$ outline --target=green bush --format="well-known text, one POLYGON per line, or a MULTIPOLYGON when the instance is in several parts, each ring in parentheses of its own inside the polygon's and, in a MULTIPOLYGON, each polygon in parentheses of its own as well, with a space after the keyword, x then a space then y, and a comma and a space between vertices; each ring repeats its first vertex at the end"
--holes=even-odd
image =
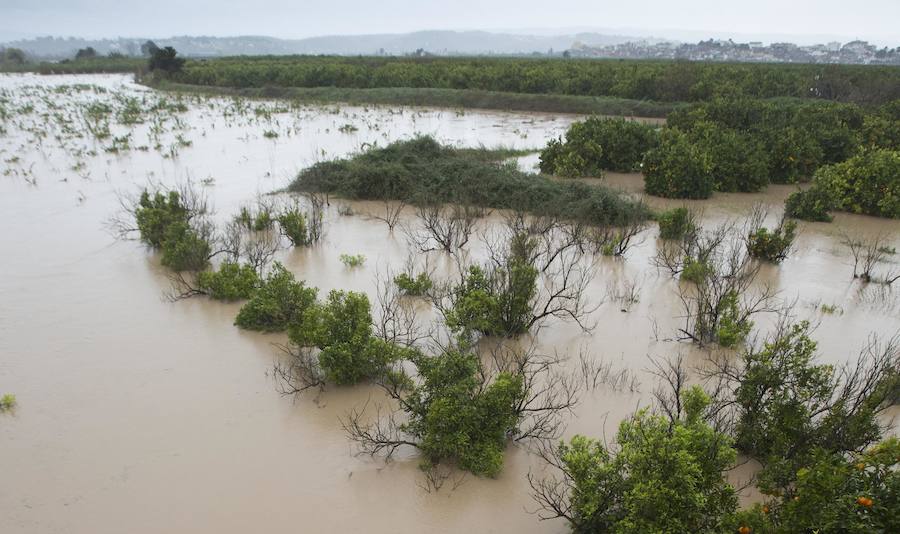
POLYGON ((407 273, 401 273, 394 278, 394 282, 403 294, 411 296, 421 296, 426 294, 433 286, 433 282, 427 272, 422 272, 414 277, 407 273))
POLYGON ((218 271, 204 271, 198 274, 198 287, 213 299, 231 301, 251 298, 260 283, 259 277, 255 269, 249 264, 240 265, 236 262, 225 261, 220 266, 218 271))
POLYGON ((452 331, 460 333, 478 333, 489 336, 514 336, 526 333, 531 325, 534 314, 532 307, 534 298, 537 293, 537 268, 519 259, 511 259, 501 266, 484 268, 477 266, 471 266, 463 282, 452 289, 453 306, 445 314, 446 323, 452 331))
POLYGON ((812 134, 803 129, 790 127, 779 130, 772 129, 768 134, 772 136, 769 142, 770 164, 769 172, 772 181, 776 183, 795 183, 810 179, 818 166, 822 163, 823 153, 812 134))
POLYGON ((863 153, 838 164, 823 167, 816 173, 814 186, 825 192, 834 202, 834 209, 855 213, 892 218, 900 218, 900 151, 880 149, 863 153))
POLYGON ((749 334, 753 326, 753 322, 741 313, 738 304, 738 293, 731 291, 723 297, 719 303, 719 308, 715 315, 718 319, 718 323, 716 326, 716 340, 720 346, 728 348, 733 348, 744 341, 749 334))
POLYGON ((693 258, 686 258, 684 262, 683 268, 680 274, 680 279, 685 281, 692 282, 696 284, 700 284, 712 273, 712 267, 708 262, 693 258))
POLYGON ((145 189, 141 194, 134 213, 136 224, 143 242, 157 249, 162 247, 169 226, 175 223, 187 223, 189 215, 188 211, 181 201, 180 195, 176 190, 165 193, 158 191, 152 194, 145 189))
POLYGON ((638 170, 645 153, 656 144, 656 133, 654 127, 623 119, 599 118, 593 117, 581 122, 573 123, 567 131, 565 141, 551 140, 545 150, 541 153, 540 166, 541 172, 569 177, 594 176, 598 177, 602 175, 603 170, 629 172, 638 170))
POLYGON ((428 468, 444 461, 454 462, 461 468, 475 474, 493 477, 500 473, 503 463, 503 452, 509 435, 514 432, 519 422, 518 405, 524 393, 523 377, 501 372, 489 383, 483 382, 480 358, 474 353, 453 349, 434 357, 417 353, 411 356, 421 382, 416 384, 402 372, 391 379, 396 383, 407 384, 401 405, 409 418, 402 428, 414 441, 424 457, 423 468, 428 468))
POLYGON ((17 401, 15 395, 6 393, 0 399, 0 411, 8 411, 13 409, 17 405, 17 401))
POLYGON ((791 496, 799 471, 815 462, 815 450, 820 449, 835 453, 858 451, 880 439, 881 433, 877 413, 890 395, 890 388, 897 383, 896 373, 867 371, 864 380, 871 382, 870 387, 858 392, 843 390, 833 366, 815 362, 817 345, 809 336, 809 323, 803 322, 786 327, 760 349, 747 350, 742 357, 742 371, 736 379, 735 400, 738 418, 735 434, 737 449, 759 460, 764 466, 759 475, 758 487, 766 494, 791 496), (835 393, 842 395, 835 400, 835 393))
POLYGON ((645 180, 645 189, 648 194, 662 197, 702 199, 711 197, 715 186, 712 164, 708 155, 703 149, 691 141, 686 134, 676 129, 665 129, 660 136, 659 146, 649 151, 644 158, 643 169, 645 180))
POLYGON ((736 458, 731 439, 711 426, 705 415, 711 399, 698 387, 694 386, 683 393, 681 401, 684 411, 671 419, 640 410, 632 418, 621 422, 617 437, 618 451, 610 450, 600 441, 578 436, 559 446, 558 455, 568 480, 568 518, 573 531, 579 533, 608 532, 730 532, 725 526, 738 506, 735 492, 723 475, 736 458))
POLYGON ((161 250, 162 251, 161 264, 177 271, 201 271, 208 266, 212 246, 185 222, 175 222, 167 227, 161 250))
POLYGON ((834 207, 834 202, 826 191, 818 187, 814 186, 804 191, 797 191, 788 196, 785 202, 785 212, 786 216, 809 221, 826 222, 831 222, 833 218, 829 213, 834 207))
POLYGON ((697 227, 689 210, 684 207, 680 207, 667 210, 660 213, 657 218, 659 226, 661 239, 670 240, 679 240, 696 231, 697 227))
POLYGON ((338 195, 352 199, 377 200, 402 200, 413 204, 432 203, 448 203, 467 204, 494 209, 508 209, 555 217, 597 225, 614 225, 647 218, 649 211, 643 203, 606 188, 572 181, 563 183, 546 177, 521 172, 513 166, 501 164, 500 160, 518 153, 506 150, 460 149, 440 145, 430 137, 419 137, 412 140, 393 143, 383 148, 374 148, 348 159, 319 163, 301 172, 289 188, 294 191, 312 191, 338 195))
POLYGON ((354 384, 368 378, 374 378, 384 373, 388 364, 406 356, 408 350, 374 337, 372 333, 372 321, 369 299, 364 293, 337 291, 331 291, 325 303, 309 306, 304 312, 302 320, 290 327, 289 334, 291 341, 301 347, 315 347, 319 348, 318 362, 328 381, 341 385, 354 384))
POLYGON ((282 331, 301 320, 305 311, 315 304, 317 289, 306 287, 303 281, 296 281, 293 274, 276 261, 271 271, 249 301, 243 305, 238 314, 235 323, 239 327, 252 330, 269 331, 282 331))
POLYGON ((344 265, 348 267, 357 267, 363 265, 365 262, 365 256, 360 254, 354 255, 345 254, 341 254, 339 258, 344 265))
POLYGON ((726 192, 758 192, 768 184, 768 159, 759 142, 751 135, 710 122, 701 122, 694 125, 690 133, 691 141, 697 144, 706 154, 710 163, 715 190, 726 192))
POLYGON ((751 257, 777 263, 781 262, 786 258, 795 238, 796 222, 792 221, 785 221, 774 230, 770 230, 764 227, 759 228, 748 235, 747 244, 747 248, 748 252, 751 257))
POLYGON ((313 242, 308 230, 306 215, 297 207, 293 207, 283 211, 278 215, 277 219, 283 234, 287 237, 293 246, 308 246, 313 242))

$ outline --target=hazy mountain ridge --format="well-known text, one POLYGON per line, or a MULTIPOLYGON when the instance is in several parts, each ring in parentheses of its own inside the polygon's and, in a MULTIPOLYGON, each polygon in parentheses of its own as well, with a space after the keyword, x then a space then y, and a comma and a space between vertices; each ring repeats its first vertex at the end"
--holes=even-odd
MULTIPOLYGON (((284 39, 261 36, 214 37, 208 36, 177 36, 169 38, 152 39, 158 46, 172 46, 185 56, 271 55, 304 54, 369 55, 375 54, 402 55, 421 49, 437 54, 516 54, 546 53, 551 49, 558 52, 569 48, 576 42, 599 46, 630 42, 633 37, 592 33, 583 33, 546 36, 472 31, 422 31, 402 34, 388 34, 325 36, 297 39, 284 39)), ((100 55, 115 52, 131 55, 139 54, 141 45, 147 38, 87 39, 77 38, 41 37, 7 42, 5 46, 20 48, 35 58, 60 59, 73 56, 79 48, 93 47, 100 55)))

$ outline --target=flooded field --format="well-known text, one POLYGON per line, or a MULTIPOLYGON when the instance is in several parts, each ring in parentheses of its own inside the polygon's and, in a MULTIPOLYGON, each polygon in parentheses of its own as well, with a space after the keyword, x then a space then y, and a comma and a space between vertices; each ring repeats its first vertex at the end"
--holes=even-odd
MULTIPOLYGON (((377 107, 291 106, 281 102, 182 97, 152 92, 120 76, 0 76, 0 222, 0 393, 15 393, 19 406, 0 417, 0 532, 56 533, 308 531, 366 532, 566 532, 564 522, 538 520, 525 475, 542 464, 525 446, 509 445, 501 475, 494 480, 465 476, 457 487, 428 492, 416 459, 404 453, 390 462, 359 455, 342 430, 340 418, 367 402, 385 402, 378 386, 329 387, 324 393, 281 396, 271 373, 286 336, 249 333, 232 326, 240 304, 226 304, 199 297, 172 303, 164 298, 170 282, 156 255, 136 241, 116 241, 105 224, 119 208, 119 197, 152 183, 174 185, 191 179, 202 187, 223 221, 259 195, 283 189, 299 170, 314 163, 423 133, 460 147, 495 146, 537 150, 578 118, 573 116, 377 107)), ((652 223, 623 258, 596 256, 596 273, 587 292, 594 329, 588 334, 571 322, 551 319, 532 341, 542 350, 568 354, 574 367, 580 354, 629 378, 626 385, 603 385, 583 393, 564 433, 613 437, 618 421, 652 399, 651 359, 684 355, 688 363, 700 365, 710 354, 676 338, 683 321, 676 279, 653 265, 658 239, 652 223)), ((886 247, 900 246, 900 222, 838 213, 833 223, 802 223, 794 252, 780 265, 764 265, 758 283, 776 287, 780 301, 794 303, 793 315, 813 321, 821 357, 836 365, 854 357, 874 333, 885 339, 900 332, 900 299, 889 287, 856 281, 844 236, 884 236, 886 247)), ((324 240, 311 248, 282 250, 276 258, 313 287, 374 292, 377 275, 402 269, 413 252, 402 233, 372 218, 381 205, 333 199, 326 212, 324 240), (352 270, 341 263, 340 254, 363 254, 366 263, 352 270)), ((769 220, 779 217, 791 186, 771 186, 761 194, 716 194, 711 200, 690 202, 646 198, 654 208, 687 205, 701 209, 705 227, 745 218, 757 202, 769 208, 769 220)), ((602 182, 639 195, 641 176, 610 173, 602 182)), ((493 213, 478 223, 481 235, 502 224, 502 213, 493 213)), ((772 314, 756 318, 755 332, 764 335, 776 319, 772 314)), ((434 252, 428 259, 440 275, 451 263, 434 252)), ((419 319, 427 326, 438 320, 438 314, 424 308, 419 319)), ((485 257, 484 245, 474 239, 471 257, 485 257)), ((412 210, 404 211, 400 225, 416 225, 412 210)), ((745 481, 752 468, 744 465, 732 478, 745 481)), ((900 271, 893 255, 879 269, 900 271)), ((519 164, 531 168, 537 159, 527 155, 519 164)))

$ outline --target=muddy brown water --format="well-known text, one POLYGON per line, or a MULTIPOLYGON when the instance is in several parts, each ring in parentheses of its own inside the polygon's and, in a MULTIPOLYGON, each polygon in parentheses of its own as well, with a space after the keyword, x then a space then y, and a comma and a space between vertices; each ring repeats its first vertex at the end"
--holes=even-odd
MULTIPOLYGON (((239 306, 196 298, 171 304, 162 297, 169 283, 154 254, 135 242, 115 242, 103 224, 117 208, 117 191, 134 191, 149 180, 169 184, 189 178, 202 181, 221 218, 258 195, 284 187, 299 169, 316 161, 354 152, 364 143, 384 143, 423 132, 462 146, 499 145, 536 149, 565 130, 573 116, 377 107, 320 106, 277 112, 268 119, 226 116, 229 100, 191 100, 179 133, 192 144, 167 158, 158 150, 83 155, 77 148, 99 147, 88 138, 56 142, 59 125, 39 112, 50 87, 91 83, 124 94, 146 94, 124 76, 0 76, 8 108, 32 101, 38 111, 6 119, 0 141, 0 159, 6 174, 0 181, 0 393, 15 393, 19 407, 0 418, 0 532, 33 533, 320 531, 353 532, 566 532, 563 522, 537 520, 525 475, 542 467, 525 448, 509 445, 502 474, 494 480, 468 476, 458 488, 427 492, 414 455, 405 453, 391 462, 356 455, 338 420, 352 408, 384 398, 376 387, 331 388, 320 396, 284 397, 274 387, 271 371, 282 336, 244 332, 231 325, 239 306), (339 131, 344 124, 356 125, 356 132, 339 131), (278 131, 276 140, 263 136, 265 131, 278 131), (34 131, 48 133, 37 143, 34 131)), ((612 437, 619 420, 648 402, 655 383, 647 372, 651 358, 684 354, 689 362, 701 363, 707 353, 673 340, 680 310, 675 280, 650 265, 657 242, 653 226, 624 259, 601 258, 589 292, 597 328, 588 335, 571 323, 551 320, 535 339, 538 346, 574 355, 580 351, 634 373, 639 391, 616 391, 605 386, 584 395, 565 432, 612 437), (610 285, 627 281, 639 287, 639 301, 627 309, 607 297, 610 285)), ((837 364, 853 357, 872 333, 890 337, 900 329, 896 294, 874 287, 863 288, 852 279, 852 264, 840 233, 885 234, 896 247, 900 222, 839 214, 833 224, 802 224, 795 252, 782 265, 766 267, 761 278, 779 288, 783 299, 796 301, 795 314, 818 323, 815 333, 823 359, 837 364), (821 313, 821 304, 838 306, 836 314, 821 313)), ((337 288, 373 292, 375 275, 388 268, 401 269, 410 251, 401 233, 367 217, 379 205, 353 202, 354 216, 339 216, 336 202, 328 210, 325 242, 309 249, 283 251, 279 257, 297 276, 326 291, 337 288), (339 262, 340 253, 365 254, 365 266, 349 270, 339 262)), ((712 200, 688 203, 702 208, 708 225, 745 216, 755 202, 765 203, 776 217, 792 187, 774 186, 759 194, 716 195, 712 200)), ((601 181, 637 193, 641 190, 641 176, 610 174, 601 181)), ((58 107, 105 96, 84 92, 53 97, 58 107)), ((147 135, 147 124, 134 128, 134 144, 147 135)), ((747 479, 753 467, 744 465, 732 479, 747 479)), ((648 198, 657 207, 685 204, 648 198)), ((764 332, 774 319, 760 318, 757 326, 764 332)), ((494 213, 481 226, 498 224, 501 216, 494 213)), ((166 133, 166 147, 173 142, 174 130, 166 133)))

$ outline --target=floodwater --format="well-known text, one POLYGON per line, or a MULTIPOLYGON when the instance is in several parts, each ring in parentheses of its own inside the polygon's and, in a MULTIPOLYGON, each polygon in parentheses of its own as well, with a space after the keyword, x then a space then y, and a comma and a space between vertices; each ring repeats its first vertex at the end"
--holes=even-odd
MULTIPOLYGON (((384 400, 378 388, 364 385, 295 398, 280 396, 270 374, 284 336, 244 332, 231 325, 239 306, 195 298, 173 303, 162 297, 170 285, 154 254, 135 241, 115 241, 104 224, 118 208, 118 192, 134 192, 149 182, 171 184, 190 179, 201 182, 222 220, 255 197, 284 187, 299 169, 316 162, 424 132, 460 146, 497 145, 536 149, 563 132, 574 116, 378 107, 319 106, 285 107, 275 102, 184 99, 188 111, 165 114, 131 127, 111 123, 112 137, 132 132, 127 149, 105 152, 111 141, 72 135, 84 130, 84 104, 96 101, 115 103, 120 96, 160 97, 120 76, 0 76, 0 99, 8 114, 0 131, 0 341, 0 393, 15 393, 19 406, 0 417, 0 533, 312 532, 566 532, 563 522, 537 520, 525 475, 541 466, 526 448, 509 445, 502 474, 494 480, 466 476, 458 487, 427 492, 415 458, 408 453, 390 462, 357 455, 338 422, 353 407, 384 400), (89 83, 78 90, 54 88, 89 83)), ((701 363, 707 353, 673 339, 681 320, 675 280, 651 265, 657 243, 653 226, 624 258, 598 258, 598 272, 588 291, 596 327, 589 335, 570 323, 552 320, 538 333, 537 345, 575 356, 578 351, 632 373, 640 387, 623 391, 604 386, 584 394, 565 431, 612 439, 618 420, 648 402, 655 384, 649 372, 650 358, 684 354, 689 363, 701 363), (610 296, 611 287, 635 285, 639 301, 625 307, 610 296)), ((798 317, 814 320, 822 358, 838 364, 854 356, 873 333, 889 338, 900 330, 897 295, 876 286, 862 287, 852 279, 852 263, 840 233, 883 235, 897 247, 900 222, 838 214, 833 224, 802 224, 795 251, 781 266, 765 266, 761 281, 777 286, 798 317), (822 305, 836 306, 835 313, 822 313, 822 305)), ((402 268, 410 252, 402 233, 366 216, 380 207, 372 203, 349 203, 354 215, 340 215, 335 201, 327 212, 325 241, 311 248, 282 251, 278 259, 322 293, 334 288, 372 292, 377 273, 402 268), (366 255, 365 266, 349 270, 338 261, 341 253, 366 255)), ((774 219, 791 187, 774 186, 758 195, 716 195, 712 200, 689 203, 702 208, 707 226, 746 216, 755 201, 769 205, 774 219)), ((639 193, 640 176, 609 174, 603 182, 639 193)), ((763 316, 756 324, 763 334, 774 318, 763 316)), ((496 213, 481 224, 486 228, 501 221, 496 213)), ((648 199, 655 207, 683 203, 648 199)), ((404 223, 415 224, 411 213, 404 213, 404 223)), ((746 466, 733 479, 750 476, 746 466)))

